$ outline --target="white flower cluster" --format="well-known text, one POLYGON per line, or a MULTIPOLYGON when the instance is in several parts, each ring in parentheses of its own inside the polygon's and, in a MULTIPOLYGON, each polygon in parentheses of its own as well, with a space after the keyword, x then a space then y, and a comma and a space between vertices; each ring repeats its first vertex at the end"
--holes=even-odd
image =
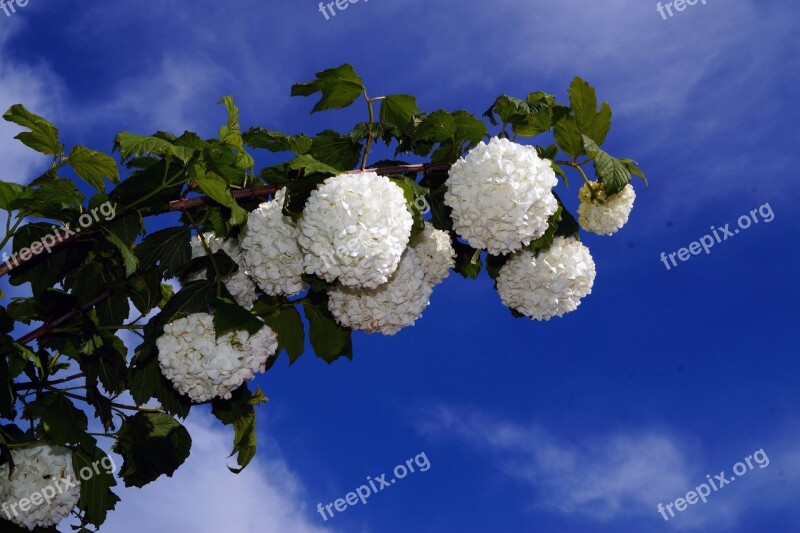
MULTIPOLYGON (((215 253, 221 250, 229 256, 240 267, 237 271, 227 276, 223 280, 225 286, 240 306, 250 309, 257 298, 256 286, 247 274, 239 244, 233 239, 224 240, 209 232, 204 234, 205 239, 211 252, 215 253)), ((206 256, 206 251, 200 236, 196 235, 191 241, 192 257, 196 258, 206 256)), ((189 281, 200 279, 206 276, 206 271, 189 276, 189 281)))
POLYGON ((450 169, 444 201, 452 210, 452 218, 455 231, 474 248, 485 249, 495 255, 517 251, 545 233, 548 227, 548 219, 557 211, 558 203, 551 190, 557 185, 556 176, 549 161, 540 158, 533 147, 520 145, 507 140, 494 137, 488 144, 482 142, 465 157, 456 162, 450 169))
POLYGON ((433 228, 430 224, 426 224, 424 230, 412 238, 411 246, 420 258, 424 272, 424 278, 432 287, 437 285, 448 277, 450 269, 454 267, 456 254, 451 242, 450 236, 447 232, 433 228))
POLYGON ((329 308, 334 317, 341 325, 357 330, 372 332, 378 331, 386 335, 393 335, 404 327, 412 325, 420 316, 429 303, 429 297, 432 291, 430 284, 426 282, 422 262, 413 248, 407 248, 398 267, 387 283, 373 289, 353 288, 338 284, 329 288, 329 308))
POLYGON ((31 447, 11 450, 14 467, 9 479, 9 462, 0 466, 0 502, 4 502, 4 509, 11 509, 16 512, 5 511, 2 517, 31 530, 40 527, 50 527, 56 525, 69 515, 80 499, 80 486, 76 479, 72 464, 72 450, 58 446, 38 445, 31 447), (33 505, 26 511, 22 511, 18 502, 23 499, 27 499, 33 505), (49 498, 49 502, 42 497, 45 493, 49 498))
POLYGON ((304 262, 305 271, 320 276, 330 283, 337 280, 343 285, 353 287, 374 288, 386 282, 397 268, 410 236, 412 221, 402 189, 387 178, 372 172, 342 174, 328 179, 311 193, 298 226, 300 231, 298 238, 300 246, 305 253, 304 262))
POLYGON ((278 347, 276 334, 266 325, 253 335, 243 330, 227 333, 216 339, 213 323, 213 316, 205 313, 195 313, 171 322, 164 327, 164 334, 157 339, 159 365, 164 376, 172 382, 175 389, 198 403, 218 397, 229 400, 232 391, 254 377, 255 373, 264 371, 268 358, 276 353, 278 347))
POLYGON ((267 294, 289 296, 296 295, 304 289, 305 285, 301 278, 303 271, 303 254, 298 244, 299 232, 290 217, 283 215, 282 210, 285 197, 285 190, 279 190, 272 201, 260 204, 258 208, 249 214, 246 226, 240 238, 244 262, 248 271, 267 294))
POLYGON ((590 232, 602 235, 613 235, 626 224, 631 213, 636 195, 633 187, 629 184, 617 194, 610 197, 606 196, 603 185, 599 183, 592 183, 592 189, 589 188, 589 184, 585 184, 580 190, 579 195, 581 202, 579 206, 579 222, 582 228, 590 232), (594 190, 594 198, 591 197, 594 190))
POLYGON ((593 260, 587 247, 574 238, 559 237, 555 238, 551 247, 535 255, 528 250, 513 255, 501 269, 497 278, 497 289, 504 304, 517 311, 536 320, 548 320, 555 316, 561 317, 566 313, 576 310, 582 298, 591 293, 596 273, 593 260))

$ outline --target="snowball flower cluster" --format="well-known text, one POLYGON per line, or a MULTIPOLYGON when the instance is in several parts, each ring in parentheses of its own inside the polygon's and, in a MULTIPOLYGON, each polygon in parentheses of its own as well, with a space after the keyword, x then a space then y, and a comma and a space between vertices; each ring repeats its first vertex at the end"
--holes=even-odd
POLYGON ((350 288, 338 284, 329 288, 329 308, 334 317, 341 325, 357 330, 372 332, 378 331, 386 335, 393 335, 404 327, 412 325, 420 316, 429 303, 429 298, 432 291, 431 287, 425 280, 422 262, 413 248, 408 248, 404 254, 397 269, 386 284, 373 289, 350 288))
POLYGON ((165 377, 170 380, 177 391, 188 396, 196 402, 204 402, 216 397, 229 399, 232 392, 257 373, 265 370, 267 359, 277 352, 277 335, 266 325, 253 335, 241 330, 227 333, 216 339, 212 315, 204 313, 195 313, 167 324, 162 335, 155 341, 159 352, 158 359, 161 370, 165 377))
POLYGON ((69 515, 80 499, 80 486, 73 469, 71 450, 59 446, 38 445, 31 447, 11 450, 14 467, 9 479, 9 462, 0 466, 0 500, 4 505, 3 519, 7 519, 30 530, 40 527, 50 527, 56 525, 69 515), (22 511, 18 503, 21 499, 26 499, 32 504, 27 511, 22 511), (49 502, 43 496, 48 496, 49 502))
POLYGON ((245 268, 267 294, 278 296, 292 296, 302 291, 306 287, 301 277, 303 272, 303 254, 298 244, 299 232, 290 217, 283 215, 282 210, 286 192, 282 189, 275 194, 275 198, 271 201, 260 204, 258 208, 249 214, 246 226, 240 238, 245 268))
POLYGON ((579 192, 580 203, 579 208, 579 222, 582 228, 590 232, 602 235, 611 235, 615 233, 626 224, 631 213, 636 195, 633 187, 629 183, 620 193, 607 197, 603 185, 595 182, 589 189, 589 184, 584 185, 579 192), (594 198, 591 197, 594 190, 594 198))
MULTIPOLYGON (((242 250, 237 242, 232 239, 224 240, 209 232, 203 235, 212 254, 221 250, 231 258, 240 267, 237 271, 223 278, 225 286, 234 298, 238 304, 248 309, 252 307, 257 297, 255 285, 248 275, 243 264, 242 250)), ((192 257, 196 258, 206 256, 206 251, 200 236, 196 235, 191 241, 192 257)), ((190 281, 206 277, 206 270, 188 277, 190 281)))
POLYGON ((374 288, 386 282, 397 268, 410 236, 412 221, 402 189, 387 178, 372 172, 345 173, 328 179, 311 193, 298 226, 300 231, 298 242, 305 253, 304 266, 306 272, 320 276, 329 282, 338 281, 344 286, 374 288))
POLYGON ((504 304, 522 314, 538 320, 548 320, 555 316, 561 317, 566 313, 576 310, 582 298, 591 293, 596 273, 593 260, 587 247, 574 238, 556 237, 551 247, 536 255, 528 250, 516 254, 501 268, 497 280, 497 289, 504 304))
POLYGON ((540 158, 533 147, 516 144, 508 140, 495 137, 487 144, 482 142, 465 157, 456 162, 450 169, 444 201, 452 210, 452 218, 455 231, 474 248, 487 250, 494 255, 509 253, 520 249, 544 234, 547 229, 549 217, 557 211, 558 203, 551 190, 557 185, 556 176, 549 161, 540 158))
POLYGON ((425 281, 433 287, 443 281, 449 274, 450 269, 454 267, 456 254, 451 241, 450 236, 447 232, 433 228, 430 224, 426 224, 424 230, 412 238, 411 246, 419 257, 422 263, 425 281))

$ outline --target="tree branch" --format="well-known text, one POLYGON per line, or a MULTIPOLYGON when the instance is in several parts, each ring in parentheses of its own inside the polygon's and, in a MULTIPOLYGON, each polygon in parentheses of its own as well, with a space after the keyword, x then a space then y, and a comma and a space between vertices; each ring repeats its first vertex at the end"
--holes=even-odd
MULTIPOLYGON (((0 264, 0 278, 24 266, 31 261, 60 248, 76 239, 78 234, 69 235, 70 232, 64 231, 61 239, 49 247, 51 252, 45 251, 26 260, 20 258, 0 264)), ((365 171, 373 171, 381 175, 394 174, 401 174, 413 172, 421 172, 425 173, 438 170, 448 170, 451 165, 447 163, 438 163, 436 164, 414 164, 369 169, 365 171)), ((182 198, 172 201, 163 209, 148 213, 144 216, 152 216, 172 212, 181 212, 205 205, 215 203, 208 195, 191 198, 182 198)), ((276 192, 282 186, 272 185, 233 190, 233 195, 236 200, 243 200, 256 197, 262 197, 276 192)), ((352 170, 347 173, 363 172, 360 170, 352 170)), ((62 234, 59 229, 57 235, 62 234)))
POLYGON ((73 309, 55 320, 46 323, 22 337, 17 342, 23 344, 27 344, 50 332, 53 329, 64 323, 80 313, 88 310, 107 299, 114 292, 110 289, 106 289, 94 298, 82 306, 78 309, 73 309))
MULTIPOLYGON (((50 332, 79 313, 86 311, 110 297, 113 292, 111 289, 106 289, 79 309, 75 309, 52 321, 44 324, 35 330, 25 335, 16 342, 27 344, 50 332)), ((447 170, 452 166, 448 163, 429 164, 419 164, 401 165, 369 169, 381 175, 413 173, 426 173, 436 171, 447 170)), ((170 202, 164 210, 147 214, 152 215, 168 212, 183 211, 214 202, 207 196, 188 199, 183 198, 170 202)), ((232 191, 236 200, 269 195, 280 189, 280 186, 260 186, 251 188, 232 191)), ((0 277, 14 269, 2 270, 8 266, 4 264, 0 271, 0 277)), ((358 173, 362 170, 352 170, 347 173, 358 173)), ((22 266, 26 262, 21 262, 18 266, 22 266)))

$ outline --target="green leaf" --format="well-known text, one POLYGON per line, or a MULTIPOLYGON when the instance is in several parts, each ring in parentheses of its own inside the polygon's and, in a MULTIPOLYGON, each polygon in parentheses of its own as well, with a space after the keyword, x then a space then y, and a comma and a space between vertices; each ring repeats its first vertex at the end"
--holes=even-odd
POLYGON ((289 161, 287 163, 288 168, 294 170, 304 169, 306 174, 319 173, 330 175, 336 175, 341 172, 337 169, 316 160, 312 155, 305 154, 296 157, 289 161))
POLYGON ((73 451, 72 459, 73 469, 80 481, 80 498, 78 506, 84 513, 84 517, 88 523, 99 526, 105 522, 108 511, 113 509, 120 500, 118 496, 112 492, 110 488, 117 485, 114 475, 115 466, 113 459, 96 446, 81 446, 73 451), (92 471, 92 475, 85 478, 80 473, 85 467, 92 471))
POLYGON ((341 171, 351 170, 358 164, 361 154, 361 144, 352 140, 349 136, 340 134, 331 130, 325 130, 319 134, 313 139, 311 148, 309 153, 314 159, 341 171))
POLYGON ((172 157, 176 158, 185 164, 191 158, 195 151, 194 149, 176 145, 162 138, 154 136, 143 136, 134 134, 127 132, 120 132, 115 138, 113 151, 119 151, 123 162, 135 156, 152 155, 164 157, 172 157))
POLYGON ((53 443, 60 445, 72 445, 84 442, 89 438, 85 433, 88 426, 88 420, 85 413, 74 406, 70 400, 60 394, 47 392, 40 395, 25 407, 24 418, 34 420, 41 419, 41 428, 53 443))
POLYGON ((481 250, 475 249, 465 244, 455 241, 453 244, 456 252, 455 265, 455 270, 465 278, 476 279, 481 271, 483 267, 481 259, 481 250))
POLYGON ((585 153, 581 132, 574 117, 565 117, 555 124, 553 134, 558 145, 565 153, 571 157, 576 158, 585 153))
POLYGON ((456 126, 455 143, 465 144, 464 149, 468 149, 478 144, 483 138, 488 136, 488 130, 484 122, 480 120, 468 112, 459 110, 451 114, 454 120, 456 126))
POLYGON ((238 204, 233 196, 232 191, 227 181, 221 176, 213 172, 209 171, 193 177, 193 181, 197 184, 201 191, 220 204, 231 209, 231 216, 230 223, 234 225, 243 224, 247 219, 247 212, 238 204))
POLYGON ((68 161, 77 175, 83 179, 98 191, 102 193, 106 187, 102 178, 106 177, 113 183, 119 183, 120 179, 118 168, 114 159, 106 154, 99 152, 80 146, 75 146, 69 154, 68 161))
POLYGON ((216 397, 212 402, 212 412, 224 425, 234 425, 234 443, 231 455, 238 454, 237 461, 240 468, 236 469, 228 467, 232 472, 239 473, 250 463, 256 452, 256 418, 255 407, 268 401, 259 387, 255 393, 251 393, 247 386, 243 386, 233 392, 231 400, 223 400, 216 397))
POLYGON ((339 325, 327 309, 327 304, 319 305, 304 301, 303 306, 306 317, 309 323, 309 330, 310 342, 317 356, 330 363, 343 356, 352 359, 352 348, 350 335, 350 330, 339 325))
POLYGON ((329 69, 316 73, 316 80, 309 82, 295 84, 291 90, 291 96, 309 96, 318 92, 322 95, 320 101, 314 106, 312 113, 330 109, 338 109, 346 107, 356 101, 365 90, 363 82, 350 64, 345 64, 340 67, 329 69))
POLYGON ((409 95, 388 95, 382 100, 379 114, 380 120, 384 127, 390 130, 397 136, 411 134, 414 127, 414 116, 420 112, 417 104, 416 97, 409 95))
POLYGON ((638 163, 631 159, 623 158, 619 160, 624 163, 632 175, 635 175, 640 178, 645 182, 645 186, 649 188, 649 185, 646 177, 642 170, 638 167, 638 163))
POLYGON ((300 314, 294 306, 283 306, 278 310, 264 317, 266 323, 278 336, 279 349, 285 350, 289 356, 290 364, 294 363, 303 353, 305 341, 304 327, 300 314))
POLYGON ((287 135, 281 132, 269 130, 258 127, 253 127, 243 134, 244 143, 254 148, 262 148, 274 152, 292 151, 298 155, 306 154, 311 149, 312 141, 306 134, 292 135, 287 135))
POLYGON ((157 270, 152 269, 140 273, 129 281, 129 286, 131 290, 130 297, 131 301, 140 313, 145 315, 159 304, 163 298, 161 287, 161 275, 157 270))
POLYGON ((7 182, 0 180, 0 209, 6 210, 10 210, 12 203, 23 195, 26 195, 26 187, 23 186, 16 183, 7 182))
POLYGON ((232 96, 225 96, 217 103, 224 104, 228 112, 228 121, 227 125, 221 127, 219 131, 219 138, 221 142, 229 145, 236 149, 237 153, 237 167, 243 169, 253 168, 255 164, 255 160, 245 151, 239 120, 239 109, 235 104, 232 96))
POLYGON ((414 207, 418 198, 425 198, 429 190, 419 185, 412 179, 406 176, 398 178, 390 177, 389 179, 403 191, 406 202, 407 209, 412 216, 413 221, 412 232, 412 236, 424 230, 424 214, 421 210, 414 207))
POLYGON ((170 278, 176 275, 184 264, 191 259, 190 231, 189 227, 175 227, 158 231, 147 236, 136 249, 135 253, 143 269, 157 267, 165 278, 170 278))
POLYGON ((58 156, 62 153, 63 147, 60 141, 57 128, 51 123, 42 117, 32 113, 19 103, 10 107, 2 117, 7 121, 12 122, 30 130, 31 131, 18 134, 15 138, 27 146, 39 152, 47 155, 58 156))
POLYGON ((151 323, 155 325, 159 324, 163 327, 175 315, 179 313, 184 313, 189 314, 199 312, 206 312, 211 301, 215 293, 215 284, 201 279, 184 284, 182 288, 173 296, 169 299, 159 315, 151 323))
MULTIPOLYGON (((72 270, 85 260, 88 248, 91 244, 83 242, 74 242, 69 245, 54 249, 52 253, 46 255, 46 250, 41 250, 35 261, 13 271, 10 278, 11 284, 17 286, 29 281, 35 296, 40 294, 49 289, 61 281, 66 273, 72 270)), ((19 253, 23 248, 33 250, 33 243, 52 238, 55 230, 50 224, 40 223, 33 223, 19 228, 13 238, 13 252, 23 259, 32 257, 32 255, 19 253)))
POLYGON ((138 209, 154 209, 163 207, 166 202, 175 199, 182 189, 186 179, 186 174, 182 167, 174 163, 167 166, 167 162, 162 160, 145 169, 134 173, 120 183, 114 190, 109 193, 109 198, 113 201, 122 206, 136 203, 138 209), (165 187, 165 177, 172 180, 172 185, 165 187), (145 200, 141 199, 152 194, 145 200), (158 189, 159 193, 153 194, 158 189))
POLYGON ((613 157, 599 148, 595 142, 587 136, 583 136, 586 151, 588 155, 594 162, 595 172, 599 182, 603 184, 607 195, 611 196, 620 192, 631 182, 631 173, 627 165, 619 159, 613 157))
POLYGON ((230 299, 224 298, 217 298, 212 301, 211 305, 215 312, 213 320, 216 337, 218 338, 228 332, 239 330, 244 330, 252 335, 264 327, 265 324, 249 311, 230 299))
POLYGON ((419 124, 414 132, 413 137, 414 142, 428 141, 429 142, 442 142, 455 139, 458 126, 453 115, 443 110, 438 110, 426 116, 419 124))
POLYGON ((142 487, 163 475, 171 476, 184 462, 190 453, 191 437, 188 431, 172 417, 163 413, 149 412, 140 412, 126 418, 117 434, 118 439, 111 449, 116 453, 120 454, 124 460, 120 473, 127 487, 142 487))
POLYGON ((548 220, 548 227, 544 235, 530 243, 528 249, 532 252, 537 252, 541 250, 548 249, 553 243, 562 218, 562 214, 564 210, 563 206, 559 203, 556 211, 548 220))
POLYGON ((127 277, 132 275, 137 270, 139 262, 129 246, 122 242, 118 236, 108 229, 102 227, 102 229, 105 234, 108 241, 119 251, 122 258, 125 270, 125 276, 127 277))
POLYGON ((570 107, 578 130, 582 134, 587 136, 599 145, 603 144, 610 129, 611 123, 611 110, 607 101, 602 104, 599 113, 597 109, 597 99, 595 89, 584 80, 576 76, 571 83, 569 91, 570 107))
MULTIPOLYGON (((16 399, 13 389, 13 380, 9 366, 9 357, 0 357, 0 417, 10 420, 12 420, 17 416, 14 407, 16 399)), ((10 337, 3 335, 4 344, 11 342, 10 337)), ((3 346, 3 351, 6 352, 5 346, 3 346)))
POLYGON ((98 324, 102 326, 115 326, 123 324, 128 317, 130 312, 130 308, 127 295, 120 293, 115 293, 97 305, 98 324))

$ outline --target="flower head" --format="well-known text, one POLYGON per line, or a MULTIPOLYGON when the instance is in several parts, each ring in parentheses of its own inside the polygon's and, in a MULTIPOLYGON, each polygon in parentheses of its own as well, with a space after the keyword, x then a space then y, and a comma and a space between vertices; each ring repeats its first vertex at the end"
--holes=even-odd
POLYGON ((249 214, 246 226, 240 239, 244 263, 249 273, 266 293, 275 296, 291 296, 299 293, 306 287, 302 279, 303 267, 303 254, 298 244, 298 230, 290 217, 284 215, 282 211, 285 195, 284 190, 279 190, 272 201, 260 204, 258 208, 249 214))
POLYGON ((373 289, 348 288, 338 284, 329 288, 329 308, 334 317, 341 325, 357 330, 372 332, 378 331, 386 335, 393 335, 404 327, 412 325, 420 316, 429 303, 429 297, 432 291, 431 286, 425 281, 422 262, 413 249, 409 247, 404 254, 399 266, 387 283, 373 289))
POLYGON ((538 320, 548 320, 555 316, 559 317, 578 308, 582 298, 591 293, 596 273, 594 263, 588 248, 576 239, 558 236, 549 249, 542 251, 537 255, 527 250, 514 254, 500 270, 497 280, 497 289, 504 304, 522 314, 538 320))
POLYGON ((305 256, 304 261, 305 271, 319 276, 330 282, 338 280, 343 286, 373 288, 386 282, 397 267, 410 237, 412 221, 402 189, 387 178, 372 172, 345 173, 328 179, 311 193, 298 226, 300 231, 298 239, 305 256))
POLYGON ((456 162, 450 169, 444 201, 452 210, 452 218, 455 231, 474 248, 487 250, 494 255, 509 253, 520 249, 544 234, 547 230, 549 217, 556 212, 558 204, 552 190, 558 181, 549 161, 540 158, 533 147, 516 144, 506 139, 494 138, 487 144, 482 142, 465 157, 456 162))
POLYGON ((582 228, 590 232, 602 235, 613 235, 626 224, 631 213, 636 195, 633 187, 629 184, 620 192, 610 197, 606 195, 604 187, 601 183, 592 182, 590 190, 589 184, 585 184, 579 191, 580 204, 578 209, 579 215, 579 222, 582 228), (594 191, 594 198, 591 197, 594 191))
POLYGON ((217 397, 229 399, 232 391, 254 377, 255 373, 264 371, 268 358, 277 352, 277 336, 266 324, 254 334, 241 330, 226 333, 216 339, 212 315, 204 313, 195 313, 171 322, 164 326, 164 333, 156 341, 159 365, 164 376, 171 381, 177 391, 188 396, 196 402, 204 402, 217 397))
POLYGON ((4 518, 31 530, 37 527, 50 527, 58 524, 69 515, 80 500, 80 486, 74 472, 72 462, 72 451, 61 446, 38 445, 30 447, 10 450, 14 466, 9 478, 9 462, 0 466, 0 499, 9 509, 14 509, 14 513, 4 512, 4 518), (31 505, 28 511, 22 511, 18 502, 26 498, 31 505), (37 498, 40 503, 36 504, 31 497, 36 494, 42 496, 54 493, 48 500, 37 498))

